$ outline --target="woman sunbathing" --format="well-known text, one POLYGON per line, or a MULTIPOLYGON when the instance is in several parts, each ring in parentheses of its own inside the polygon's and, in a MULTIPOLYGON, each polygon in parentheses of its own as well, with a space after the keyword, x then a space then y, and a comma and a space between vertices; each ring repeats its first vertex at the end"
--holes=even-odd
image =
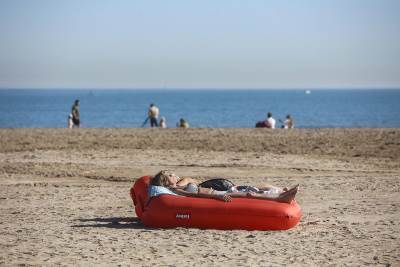
POLYGON ((194 197, 211 198, 221 200, 227 202, 231 201, 231 197, 252 198, 261 199, 287 203, 291 203, 297 193, 299 186, 297 185, 290 189, 281 189, 277 187, 267 186, 260 188, 249 186, 233 186, 228 189, 223 191, 215 190, 211 188, 206 188, 199 186, 197 180, 190 178, 185 178, 181 179, 172 172, 167 170, 163 170, 156 174, 151 180, 150 197, 162 194, 170 194, 194 197))

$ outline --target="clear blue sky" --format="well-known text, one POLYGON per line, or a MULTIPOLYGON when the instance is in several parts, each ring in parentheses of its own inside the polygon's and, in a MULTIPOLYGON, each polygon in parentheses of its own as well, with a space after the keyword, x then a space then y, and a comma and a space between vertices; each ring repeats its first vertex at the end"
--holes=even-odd
POLYGON ((200 0, 196 1, 150 0, 0 0, 0 88, 34 87, 39 88, 152 88, 156 87, 181 88, 309 88, 400 87, 400 0, 282 0, 271 1, 245 0, 200 0))

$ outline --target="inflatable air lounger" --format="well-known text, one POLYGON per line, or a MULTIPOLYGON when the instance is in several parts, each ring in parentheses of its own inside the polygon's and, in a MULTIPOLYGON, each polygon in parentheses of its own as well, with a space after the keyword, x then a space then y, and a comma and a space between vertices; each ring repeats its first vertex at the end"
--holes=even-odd
POLYGON ((130 193, 135 206, 135 210, 137 215, 143 224, 148 227, 161 228, 185 227, 190 228, 231 230, 235 229, 252 230, 286 230, 295 226, 299 221, 302 214, 299 205, 293 200, 291 204, 265 200, 244 198, 232 198, 232 202, 225 202, 213 199, 189 197, 177 196, 164 194, 148 199, 149 183, 152 176, 146 176, 138 179, 133 186, 130 193))

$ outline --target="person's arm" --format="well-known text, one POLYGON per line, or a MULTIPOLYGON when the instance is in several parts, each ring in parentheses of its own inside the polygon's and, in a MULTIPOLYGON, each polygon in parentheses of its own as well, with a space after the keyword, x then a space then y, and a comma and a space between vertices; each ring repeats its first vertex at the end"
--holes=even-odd
POLYGON ((279 197, 269 196, 265 194, 260 194, 253 192, 235 192, 231 193, 228 193, 226 194, 232 198, 243 198, 256 199, 267 200, 278 201, 280 200, 279 197))
POLYGON ((243 197, 241 198, 245 198, 247 197, 247 193, 241 192, 236 192, 232 193, 226 193, 231 197, 239 198, 243 197))
POLYGON ((269 196, 265 194, 261 194, 253 192, 235 192, 231 193, 228 193, 229 196, 235 198, 248 198, 259 199, 272 200, 276 200, 277 198, 278 197, 269 196))
POLYGON ((169 188, 175 193, 184 196, 190 197, 207 198, 220 200, 225 202, 229 202, 231 201, 231 197, 227 194, 221 195, 216 195, 204 193, 194 193, 188 192, 182 189, 178 188, 169 188))

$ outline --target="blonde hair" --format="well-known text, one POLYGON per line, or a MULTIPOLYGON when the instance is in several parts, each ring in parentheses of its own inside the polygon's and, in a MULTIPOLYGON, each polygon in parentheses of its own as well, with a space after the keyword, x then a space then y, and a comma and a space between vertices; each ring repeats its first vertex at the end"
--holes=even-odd
POLYGON ((167 187, 168 183, 168 176, 173 172, 169 170, 162 170, 154 176, 151 180, 151 185, 158 186, 163 186, 167 187))

